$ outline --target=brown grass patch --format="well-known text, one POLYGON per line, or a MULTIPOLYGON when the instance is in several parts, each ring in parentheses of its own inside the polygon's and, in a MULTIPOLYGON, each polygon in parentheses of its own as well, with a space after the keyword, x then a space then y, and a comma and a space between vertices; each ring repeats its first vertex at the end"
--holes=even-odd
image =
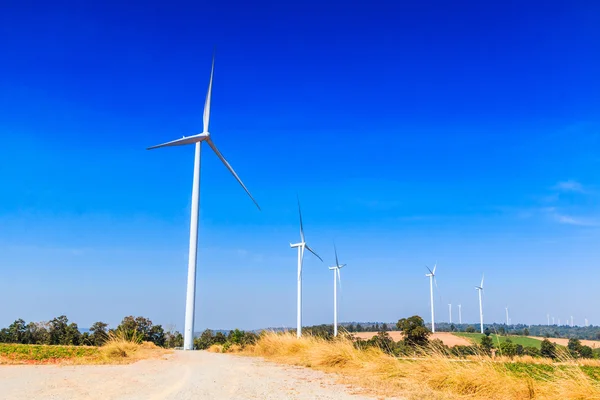
POLYGON ((530 363, 533 359, 522 358, 516 359, 491 358, 486 356, 476 356, 464 361, 436 353, 409 360, 395 358, 376 348, 356 349, 353 342, 346 338, 330 341, 308 336, 298 339, 292 334, 267 333, 262 335, 256 344, 242 349, 242 354, 260 356, 272 361, 293 365, 309 367, 327 372, 338 373, 343 382, 357 385, 377 395, 405 397, 411 399, 547 399, 551 400, 600 399, 600 387, 597 381, 592 379, 572 360, 562 360, 559 365, 548 360, 539 359, 539 364, 530 363))

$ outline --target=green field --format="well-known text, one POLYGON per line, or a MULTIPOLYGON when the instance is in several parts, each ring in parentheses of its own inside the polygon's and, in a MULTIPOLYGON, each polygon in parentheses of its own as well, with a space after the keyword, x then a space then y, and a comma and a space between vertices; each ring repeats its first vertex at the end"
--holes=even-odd
MULTIPOLYGON (((492 339, 495 347, 497 347, 499 343, 503 342, 509 339, 515 344, 519 344, 525 347, 534 347, 540 349, 541 345, 541 341, 539 340, 523 336, 502 336, 494 334, 489 335, 492 339)), ((457 332, 453 334, 460 337, 467 338, 475 344, 480 344, 482 337, 486 335, 478 333, 469 333, 457 332)))
POLYGON ((7 344, 0 343, 0 364, 3 358, 8 361, 17 362, 21 361, 26 362, 44 362, 82 358, 94 357, 98 355, 98 348, 94 347, 80 346, 63 346, 41 345, 7 344))

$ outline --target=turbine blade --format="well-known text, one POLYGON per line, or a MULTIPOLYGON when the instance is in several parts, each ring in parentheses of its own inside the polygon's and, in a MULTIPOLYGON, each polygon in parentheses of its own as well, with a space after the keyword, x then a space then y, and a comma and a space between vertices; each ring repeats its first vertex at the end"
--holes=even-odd
POLYGON ((484 276, 484 275, 482 275, 482 278, 480 286, 483 290, 484 276))
POLYGON ((305 243, 305 240, 303 228, 303 224, 301 210, 299 199, 298 195, 297 197, 298 209, 299 213, 300 227, 301 243, 305 243))
POLYGON ((435 273, 437 266, 437 260, 434 266, 434 270, 433 268, 432 274, 435 275, 435 273))
POLYGON ((204 132, 208 132, 209 127, 210 113, 211 100, 212 86, 214 71, 215 56, 213 53, 213 57, 212 64, 210 78, 207 94, 205 102, 203 118, 203 126, 204 132))
POLYGON ((337 254, 337 250, 334 242, 334 249, 336 262, 336 266, 339 268, 339 263, 337 254))
POLYGON ((438 288, 437 281, 437 280, 434 275, 433 278, 436 289, 438 288))
POLYGON ((310 251, 312 253, 323 262, 323 259, 314 251, 307 245, 305 245, 306 249, 310 251))
POLYGON ((428 271, 429 271, 432 276, 433 274, 433 273, 429 267, 427 265, 426 267, 428 271))
POLYGON ((186 137, 161 144, 153 146, 147 148, 147 150, 150 150, 163 147, 176 146, 185 145, 203 141, 207 139, 208 135, 204 133, 186 137))
POLYGON ((218 157, 228 169, 238 182, 243 188, 252 200, 259 210, 261 210, 260 207, 249 191, 236 173, 228 162, 220 152, 213 142, 209 137, 206 141, 218 157))

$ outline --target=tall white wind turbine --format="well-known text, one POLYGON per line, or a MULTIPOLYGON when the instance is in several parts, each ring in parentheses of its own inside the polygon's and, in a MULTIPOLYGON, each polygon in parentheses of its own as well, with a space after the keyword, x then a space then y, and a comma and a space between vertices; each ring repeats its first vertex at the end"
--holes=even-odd
POLYGON ((338 281, 341 288, 341 282, 340 269, 347 265, 345 264, 339 264, 337 253, 337 250, 334 243, 335 260, 336 262, 335 266, 329 267, 330 270, 333 270, 334 276, 333 274, 334 294, 334 336, 337 336, 338 332, 337 304, 337 287, 338 281))
POLYGON ((547 314, 547 326, 551 325, 550 324, 550 316, 551 315, 547 314))
POLYGON ((193 350, 193 341, 195 308, 196 282, 197 252, 200 176, 200 168, 201 144, 205 141, 235 178, 255 204, 261 210, 256 201, 234 170, 218 149, 212 140, 209 130, 209 125, 212 87, 214 71, 214 56, 213 56, 210 79, 204 108, 203 121, 203 129, 202 133, 197 134, 147 148, 148 150, 165 147, 195 144, 195 149, 193 181, 190 232, 187 289, 185 318, 184 339, 184 350, 193 350))
POLYGON ((298 248, 298 264, 297 287, 297 337, 300 338, 302 333, 302 270, 304 250, 307 249, 323 262, 322 258, 315 252, 309 247, 305 240, 300 204, 299 199, 298 200, 298 206, 300 225, 300 233, 301 241, 295 244, 289 244, 293 248, 298 248))
POLYGON ((449 305, 448 303, 449 309, 449 323, 452 324, 452 307, 451 302, 449 305))
POLYGON ((482 334, 484 333, 483 324, 483 315, 482 296, 483 286, 484 280, 484 276, 482 276, 481 284, 480 285, 475 287, 478 291, 479 297, 480 319, 480 330, 482 334))
POLYGON ((462 324, 462 319, 461 306, 462 308, 461 304, 458 304, 459 318, 459 324, 462 324))
MULTIPOLYGON (((434 311, 434 302, 433 289, 433 285, 435 278, 435 273, 437 265, 437 262, 434 266, 433 270, 429 269, 430 268, 426 266, 426 267, 429 272, 430 273, 425 275, 425 276, 430 278, 430 292, 431 312, 432 328, 432 332, 435 333, 434 311)), ((437 286, 437 281, 436 283, 436 288, 437 286)))

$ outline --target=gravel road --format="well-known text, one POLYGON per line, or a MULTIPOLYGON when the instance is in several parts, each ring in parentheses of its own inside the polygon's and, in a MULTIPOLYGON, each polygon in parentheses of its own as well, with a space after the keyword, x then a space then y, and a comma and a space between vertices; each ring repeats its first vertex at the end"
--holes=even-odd
POLYGON ((192 352, 177 351, 165 360, 146 360, 128 365, 68 366, 0 366, 0 399, 14 400, 27 399, 66 399, 73 400, 86 399, 152 400, 175 399, 181 400, 222 399, 318 399, 347 400, 370 399, 362 395, 352 394, 352 389, 335 383, 333 376, 308 369, 277 365, 260 359, 196 351, 192 352))

